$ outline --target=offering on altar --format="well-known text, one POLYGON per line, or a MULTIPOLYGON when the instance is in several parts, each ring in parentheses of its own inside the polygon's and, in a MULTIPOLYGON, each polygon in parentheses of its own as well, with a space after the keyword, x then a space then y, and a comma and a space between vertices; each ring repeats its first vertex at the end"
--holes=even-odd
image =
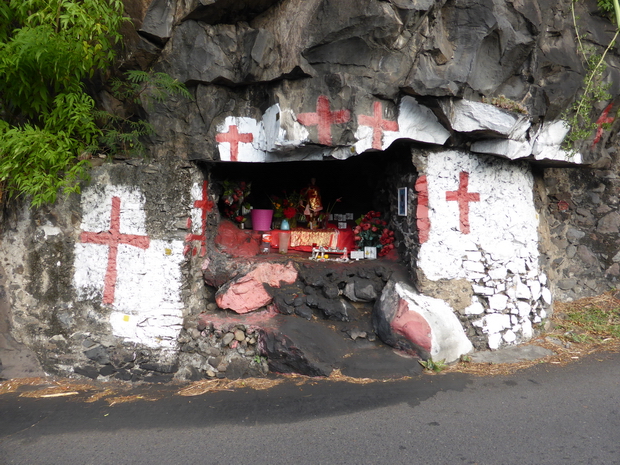
MULTIPOLYGON (((356 244, 358 249, 365 250, 370 247, 375 248, 375 255, 377 251, 379 256, 386 256, 394 247, 394 240, 395 242, 394 232, 387 228, 387 222, 381 219, 381 213, 376 211, 371 211, 356 220, 357 225, 354 231, 356 244)), ((373 255, 373 251, 370 250, 365 253, 366 258, 377 258, 373 255)))
POLYGON ((323 208, 319 187, 316 186, 316 179, 312 177, 310 185, 301 191, 300 196, 304 206, 304 215, 305 215, 310 229, 316 229, 318 225, 317 222, 319 213, 323 208))

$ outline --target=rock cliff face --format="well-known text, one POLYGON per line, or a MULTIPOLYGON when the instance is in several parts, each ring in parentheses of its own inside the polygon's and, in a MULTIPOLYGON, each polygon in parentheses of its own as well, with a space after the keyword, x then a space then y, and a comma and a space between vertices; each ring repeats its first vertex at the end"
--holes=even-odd
MULTIPOLYGON (((404 96, 410 95, 422 100, 440 117, 439 103, 448 96, 477 101, 502 96, 527 110, 527 119, 535 125, 556 120, 572 101, 583 83, 584 67, 575 42, 575 32, 569 1, 557 1, 550 5, 531 2, 490 0, 454 1, 352 1, 302 0, 258 3, 248 7, 242 2, 220 0, 209 2, 152 1, 139 29, 144 50, 161 47, 152 57, 155 68, 166 72, 191 86, 195 93, 195 101, 157 110, 151 117, 159 127, 158 150, 183 148, 191 160, 219 160, 214 141, 219 127, 228 116, 262 119, 268 106, 279 105, 282 120, 278 128, 288 132, 288 142, 295 140, 290 114, 315 111, 318 95, 329 97, 332 110, 340 108, 367 112, 371 106, 367 102, 378 98, 389 108, 398 105, 404 96)), ((595 1, 577 5, 581 30, 598 47, 605 47, 613 36, 613 25, 597 14, 595 1)), ((351 118, 333 129, 331 147, 354 145, 357 120, 351 118)), ((617 69, 611 60, 604 79, 612 84, 611 93, 617 95, 617 69)), ((599 159, 602 149, 582 151, 589 161, 599 159)), ((307 143, 321 142, 310 128, 307 143)), ((453 134, 452 143, 462 144, 464 139, 453 134)), ((599 102, 595 120, 606 105, 599 102)), ((536 137, 531 131, 527 138, 532 142, 536 137)))
MULTIPOLYGON (((2 265, 11 282, 4 284, 11 311, 4 310, 14 339, 34 352, 45 371, 131 379, 224 377, 261 373, 268 367, 305 366, 308 373, 330 373, 322 352, 319 370, 291 336, 280 334, 276 322, 322 318, 348 323, 352 315, 367 315, 366 326, 347 330, 349 334, 377 334, 383 341, 419 355, 455 359, 470 349, 496 348, 525 341, 543 327, 554 299, 566 300, 604 292, 615 286, 620 276, 620 219, 616 113, 620 86, 617 50, 613 46, 606 55, 602 83, 610 94, 587 109, 595 130, 569 150, 562 144, 568 130, 565 112, 580 97, 587 71, 577 43, 575 25, 592 53, 604 53, 616 27, 598 12, 595 0, 573 4, 570 0, 539 1, 499 0, 125 0, 131 19, 121 69, 137 68, 165 72, 186 84, 194 99, 173 98, 142 108, 156 132, 147 142, 148 160, 117 160, 97 168, 82 193, 34 213, 19 205, 4 218, 2 265), (314 175, 325 193, 356 199, 336 213, 383 210, 398 241, 394 257, 409 273, 388 273, 383 266, 318 273, 294 261, 266 264, 246 258, 258 250, 260 234, 238 230, 221 219, 223 180, 239 178, 264 188, 306 182, 314 175), (237 306, 248 316, 230 316, 237 306), (281 279, 280 268, 291 271, 281 279)), ((105 88, 100 92, 101 105, 110 105, 105 88)))

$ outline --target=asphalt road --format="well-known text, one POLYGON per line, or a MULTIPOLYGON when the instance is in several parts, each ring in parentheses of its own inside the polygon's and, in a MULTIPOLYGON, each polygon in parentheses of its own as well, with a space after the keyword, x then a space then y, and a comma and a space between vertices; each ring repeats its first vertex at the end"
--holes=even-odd
POLYGON ((135 402, 110 406, 105 402, 85 403, 76 398, 30 399, 11 394, 0 396, 0 464, 436 464, 620 464, 620 354, 598 354, 565 367, 545 364, 508 376, 479 378, 456 374, 420 377, 404 381, 380 382, 364 385, 323 381, 299 386, 289 381, 266 391, 242 390, 206 394, 194 397, 180 397, 168 388, 150 387, 145 389, 164 395, 158 402, 135 402))

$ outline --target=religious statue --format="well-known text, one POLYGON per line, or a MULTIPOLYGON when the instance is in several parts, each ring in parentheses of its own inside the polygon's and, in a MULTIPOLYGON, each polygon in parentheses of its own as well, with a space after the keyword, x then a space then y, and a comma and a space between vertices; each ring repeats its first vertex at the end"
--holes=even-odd
POLYGON ((317 225, 317 219, 319 212, 323 209, 319 187, 316 186, 316 179, 312 177, 310 185, 302 190, 300 194, 302 204, 305 206, 304 210, 304 214, 308 222, 308 227, 311 229, 316 229, 317 225))

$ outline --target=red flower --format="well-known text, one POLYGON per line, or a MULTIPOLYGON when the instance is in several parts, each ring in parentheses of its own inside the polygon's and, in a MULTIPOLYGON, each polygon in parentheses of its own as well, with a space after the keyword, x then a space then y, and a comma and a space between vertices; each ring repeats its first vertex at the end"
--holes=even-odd
POLYGON ((283 214, 285 217, 285 218, 289 219, 293 218, 296 214, 296 209, 293 207, 288 207, 283 210, 283 214))

